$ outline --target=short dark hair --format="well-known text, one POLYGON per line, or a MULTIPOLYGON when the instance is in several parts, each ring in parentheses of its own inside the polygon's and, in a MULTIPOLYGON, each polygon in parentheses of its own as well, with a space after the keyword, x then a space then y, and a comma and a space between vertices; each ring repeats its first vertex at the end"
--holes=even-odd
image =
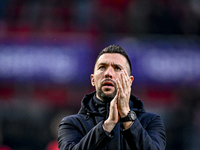
POLYGON ((130 75, 132 71, 132 67, 131 62, 126 52, 121 46, 117 45, 113 44, 115 45, 111 45, 103 49, 99 54, 96 59, 95 63, 95 65, 100 56, 106 53, 118 53, 122 55, 127 59, 130 69, 130 75))

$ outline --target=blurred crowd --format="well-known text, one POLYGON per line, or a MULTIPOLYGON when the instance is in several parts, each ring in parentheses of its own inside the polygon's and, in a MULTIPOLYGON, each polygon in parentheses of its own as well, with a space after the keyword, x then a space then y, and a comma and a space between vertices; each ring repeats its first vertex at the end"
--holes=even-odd
POLYGON ((74 1, 66 0, 1 0, 0 5, 0 32, 2 33, 19 31, 22 32, 87 32, 96 34, 101 33, 115 33, 138 34, 146 34, 150 33, 159 34, 191 34, 200 35, 200 4, 199 0, 126 0, 72 0, 74 1))

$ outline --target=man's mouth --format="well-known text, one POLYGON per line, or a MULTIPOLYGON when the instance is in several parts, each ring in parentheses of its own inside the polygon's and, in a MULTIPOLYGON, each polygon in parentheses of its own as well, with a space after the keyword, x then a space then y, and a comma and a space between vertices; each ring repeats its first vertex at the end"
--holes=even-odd
POLYGON ((114 87, 114 85, 113 81, 104 81, 102 85, 103 86, 110 87, 114 87))

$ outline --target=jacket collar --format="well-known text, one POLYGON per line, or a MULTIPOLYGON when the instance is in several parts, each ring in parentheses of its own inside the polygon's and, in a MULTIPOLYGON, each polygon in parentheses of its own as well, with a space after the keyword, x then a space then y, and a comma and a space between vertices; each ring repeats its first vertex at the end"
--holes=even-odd
MULTIPOLYGON (((89 113, 95 115, 95 114, 98 115, 102 116, 102 112, 97 109, 98 106, 96 106, 95 107, 95 103, 93 99, 93 98, 96 93, 96 91, 93 92, 85 95, 81 102, 81 108, 78 113, 81 114, 85 114, 89 113)), ((138 98, 131 94, 129 103, 131 110, 135 111, 136 112, 145 112, 144 106, 141 100, 138 99, 138 98)), ((104 102, 103 103, 102 102, 100 106, 102 106, 104 102)), ((96 105, 100 105, 98 103, 97 104, 96 105)))

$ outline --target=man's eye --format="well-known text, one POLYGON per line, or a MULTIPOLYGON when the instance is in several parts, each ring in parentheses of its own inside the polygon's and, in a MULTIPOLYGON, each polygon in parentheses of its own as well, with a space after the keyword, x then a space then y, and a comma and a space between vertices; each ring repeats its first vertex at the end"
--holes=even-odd
POLYGON ((99 69, 102 70, 100 69, 105 69, 105 66, 100 66, 99 69))
POLYGON ((121 71, 121 68, 117 67, 115 67, 115 70, 120 71, 121 71))

